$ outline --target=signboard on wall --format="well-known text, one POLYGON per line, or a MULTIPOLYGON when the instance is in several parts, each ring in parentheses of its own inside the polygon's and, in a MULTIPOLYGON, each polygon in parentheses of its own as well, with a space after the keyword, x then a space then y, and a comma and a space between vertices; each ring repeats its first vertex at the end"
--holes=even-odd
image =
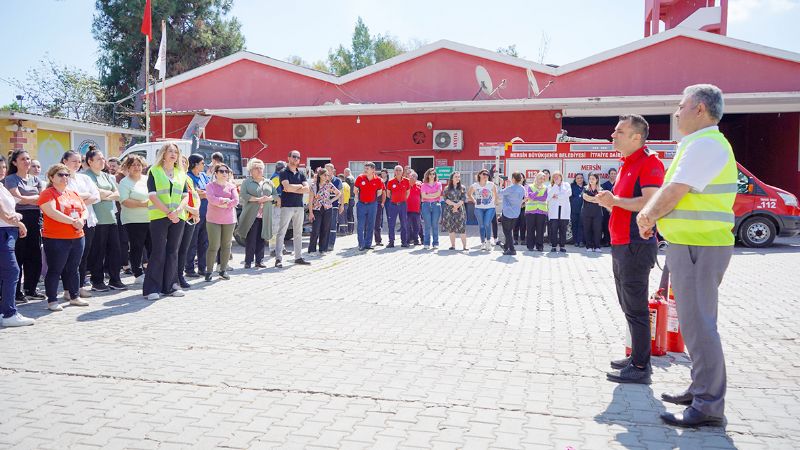
POLYGON ((480 142, 479 145, 479 156, 488 157, 500 156, 504 156, 505 152, 505 142, 480 142))
POLYGON ((574 178, 576 173, 582 173, 586 178, 591 173, 595 173, 599 175, 601 184, 609 179, 608 172, 611 168, 618 169, 621 162, 617 159, 582 159, 580 160, 564 160, 564 176, 565 180, 571 182, 574 178))
POLYGON ((72 149, 78 151, 83 155, 85 155, 88 149, 89 145, 93 145, 105 154, 107 154, 106 142, 106 138, 104 135, 84 134, 85 133, 72 132, 72 149))
POLYGON ((38 143, 37 152, 35 159, 39 160, 44 171, 45 171, 51 166, 59 162, 66 151, 71 149, 70 140, 70 133, 66 132, 48 130, 39 128, 37 131, 37 139, 38 143))
POLYGON ((540 171, 546 169, 552 172, 562 170, 562 161, 557 159, 506 159, 506 171, 505 175, 509 176, 515 172, 520 172, 526 178, 528 182, 533 182, 536 174, 540 171))

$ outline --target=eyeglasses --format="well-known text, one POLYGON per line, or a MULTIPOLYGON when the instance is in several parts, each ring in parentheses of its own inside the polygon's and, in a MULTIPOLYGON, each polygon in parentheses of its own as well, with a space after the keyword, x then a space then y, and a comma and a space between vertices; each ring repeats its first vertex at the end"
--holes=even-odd
POLYGON ((300 158, 299 154, 298 156, 294 155, 290 155, 289 158, 296 159, 300 159, 300 158))
POLYGON ((219 173, 226 174, 230 173, 230 171, 223 169, 222 170, 218 170, 215 172, 219 173))
POLYGON ((57 173, 56 175, 59 177, 63 178, 67 178, 71 176, 71 174, 69 173, 57 173))

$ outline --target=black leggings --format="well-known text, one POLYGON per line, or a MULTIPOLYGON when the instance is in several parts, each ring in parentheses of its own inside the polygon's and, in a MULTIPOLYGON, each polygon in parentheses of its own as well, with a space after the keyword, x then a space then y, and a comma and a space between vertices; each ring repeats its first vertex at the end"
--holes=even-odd
POLYGON ((526 246, 528 250, 542 250, 544 243, 544 236, 547 220, 547 214, 525 214, 526 229, 526 246))
POLYGON ((129 255, 129 260, 134 277, 142 276, 144 272, 142 267, 143 251, 146 249, 149 255, 151 251, 151 245, 149 231, 149 222, 145 223, 129 223, 124 225, 128 235, 130 248, 129 255))
POLYGON ((569 220, 565 219, 550 219, 548 232, 552 248, 557 246, 564 248, 566 244, 566 234, 569 220))
POLYGON ((15 248, 15 254, 20 270, 20 282, 17 282, 16 295, 21 296, 23 288, 25 294, 32 294, 35 292, 41 276, 42 268, 41 236, 42 220, 40 209, 32 210, 22 210, 18 211, 22 216, 22 222, 27 229, 27 234, 25 238, 19 238, 16 243, 15 248), (21 283, 24 274, 24 285, 21 283))
POLYGON ((263 218, 256 218, 253 224, 246 235, 245 258, 245 264, 252 264, 254 260, 257 265, 263 263, 265 252, 266 242, 261 236, 263 225, 263 218))
POLYGON ((178 262, 177 269, 175 272, 175 279, 172 283, 179 283, 185 280, 183 276, 184 268, 186 264, 188 253, 195 227, 197 226, 196 222, 191 224, 187 221, 181 221, 184 222, 183 234, 181 238, 181 242, 178 249, 178 262))
POLYGON ((95 228, 95 233, 89 260, 89 267, 91 275, 91 281, 93 285, 100 285, 104 284, 105 267, 108 268, 110 282, 116 284, 121 284, 120 274, 121 264, 121 255, 119 237, 119 232, 117 224, 98 224, 95 228))
POLYGON ((603 219, 601 213, 590 214, 582 213, 583 233, 586 248, 591 249, 595 249, 600 248, 601 244, 602 221, 603 219))

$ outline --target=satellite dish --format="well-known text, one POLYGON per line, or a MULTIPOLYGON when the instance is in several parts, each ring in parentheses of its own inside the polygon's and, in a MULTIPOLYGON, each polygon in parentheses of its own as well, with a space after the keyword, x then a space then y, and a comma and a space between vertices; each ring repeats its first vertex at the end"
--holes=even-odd
POLYGON ((529 68, 525 70, 527 75, 529 86, 529 91, 528 98, 530 98, 532 92, 534 97, 538 97, 541 92, 539 88, 538 83, 532 70, 529 68))
POLYGON ((475 70, 477 82, 479 87, 478 91, 473 98, 473 101, 479 95, 481 91, 490 97, 493 93, 493 84, 490 76, 487 70, 482 66, 478 65, 475 70))

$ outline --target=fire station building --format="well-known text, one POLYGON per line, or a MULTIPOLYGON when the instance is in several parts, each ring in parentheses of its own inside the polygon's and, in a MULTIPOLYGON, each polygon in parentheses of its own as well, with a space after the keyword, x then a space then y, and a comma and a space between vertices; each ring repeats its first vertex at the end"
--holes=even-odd
MULTIPOLYGON (((647 2, 645 38, 557 68, 445 40, 439 41, 341 77, 312 70, 246 51, 242 51, 164 81, 167 101, 166 137, 181 138, 196 115, 211 117, 204 128, 207 139, 240 140, 243 158, 257 157, 268 163, 283 159, 292 148, 302 152, 304 165, 313 168, 331 161, 340 173, 345 166, 359 174, 364 161, 375 161, 379 167, 410 165, 420 173, 431 166, 453 166, 469 180, 476 171, 494 164, 494 156, 481 154, 479 142, 505 142, 516 137, 528 142, 553 142, 563 128, 570 136, 608 139, 621 113, 645 114, 651 124, 651 140, 679 140, 673 117, 684 86, 699 83, 714 83, 725 92, 726 108, 721 128, 732 143, 738 161, 767 183, 800 193, 800 54, 733 39, 725 35, 726 7, 673 10, 659 3, 678 5, 691 2, 647 2), (475 74, 485 69, 493 85, 482 91, 475 74), (659 33, 653 17, 662 19, 668 29, 659 33)), ((151 100, 158 105, 152 121, 152 135, 160 138, 162 130, 159 113, 162 84, 156 85, 151 100)))

